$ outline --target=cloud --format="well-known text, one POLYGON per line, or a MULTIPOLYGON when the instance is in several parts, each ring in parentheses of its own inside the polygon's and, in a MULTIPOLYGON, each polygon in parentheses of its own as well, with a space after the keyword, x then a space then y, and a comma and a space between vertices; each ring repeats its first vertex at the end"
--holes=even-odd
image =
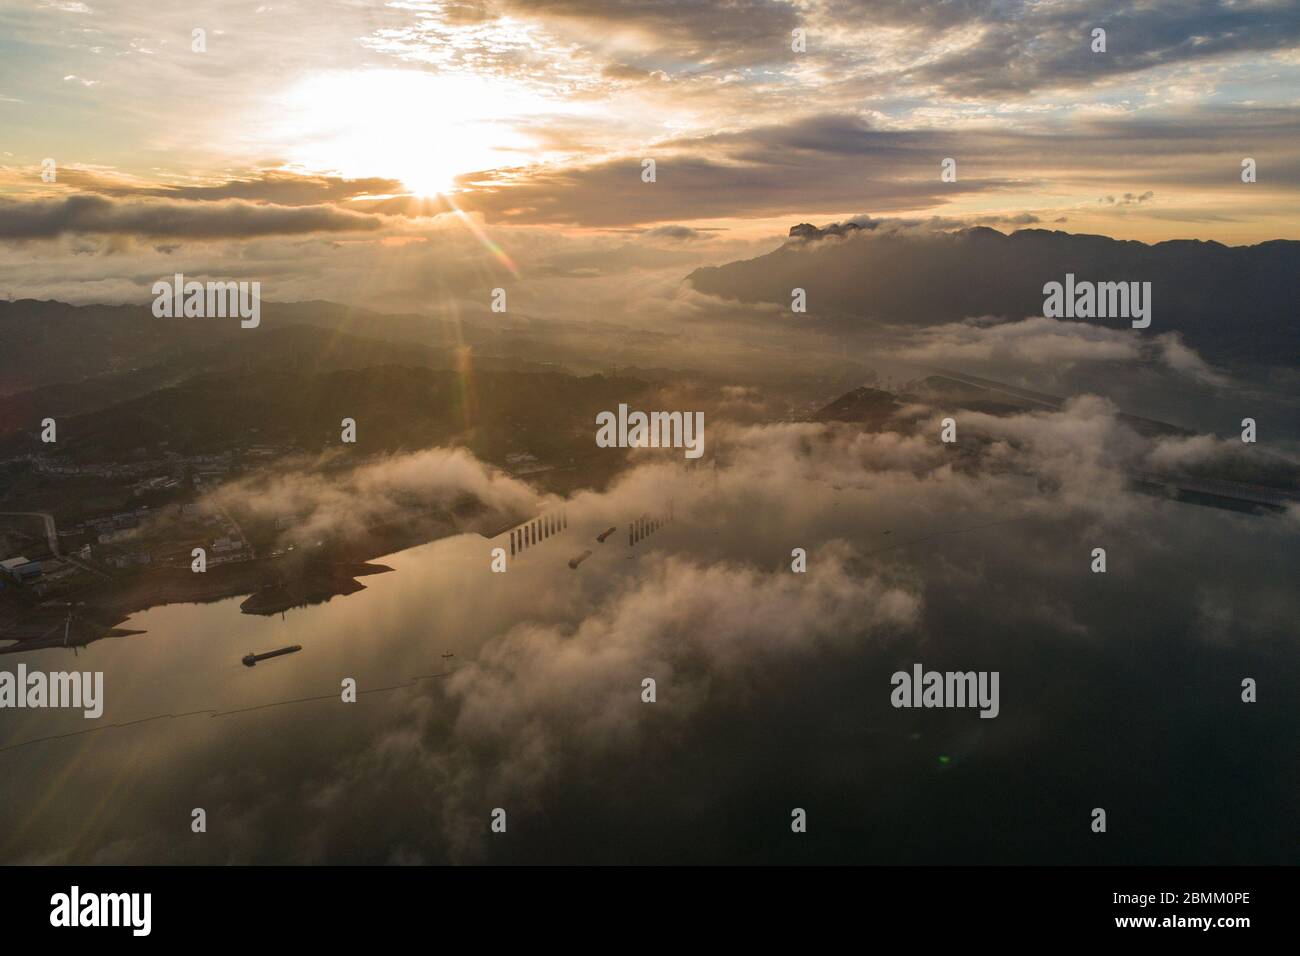
POLYGON ((800 24, 798 11, 793 5, 762 0, 719 0, 712 2, 690 0, 503 0, 502 13, 519 17, 536 17, 554 25, 570 25, 582 32, 599 31, 613 50, 633 55, 647 62, 669 59, 693 64, 695 69, 719 69, 785 61, 791 30, 800 24))
POLYGON ((1208 385, 1221 386, 1229 384, 1230 378, 1212 368, 1192 349, 1185 344, 1180 333, 1170 332, 1156 337, 1156 343, 1160 350, 1162 361, 1173 370, 1208 385))
MULTIPOLYGON (((1096 167, 1121 150, 1129 157, 1125 176, 1179 191, 1192 182, 1222 184, 1226 161, 1221 154, 1248 140, 1258 151, 1268 150, 1283 169, 1300 168, 1295 149, 1297 122, 1293 111, 1246 110, 1232 111, 1193 109, 1167 119, 1080 117, 1067 127, 1025 124, 1009 129, 908 127, 847 111, 803 115, 726 131, 647 142, 637 151, 594 161, 584 158, 465 175, 460 205, 482 212, 490 222, 614 227, 723 218, 805 217, 815 214, 840 215, 848 208, 870 208, 874 214, 941 208, 980 196, 995 196, 1052 184, 1052 188, 1094 189, 1096 167), (958 158, 957 182, 940 182, 938 160, 949 156, 958 158), (656 183, 641 182, 642 159, 656 159, 656 183)), ((951 223, 1025 225, 1039 220, 1032 211, 1014 211, 1003 214, 976 213, 947 217, 951 223)), ((1094 205, 1100 210, 1153 206, 1154 189, 1094 205)), ((1200 197, 1191 212, 1210 212, 1200 197)), ((1294 190, 1284 176, 1277 188, 1294 190)))
POLYGON ((698 229, 680 225, 666 225, 645 230, 643 236, 653 239, 666 239, 682 241, 692 241, 712 238, 710 231, 698 229))
POLYGON ((460 4, 446 11, 423 11, 407 26, 378 32, 367 42, 410 59, 457 63, 463 47, 483 46, 480 56, 501 70, 527 69, 536 46, 547 41, 557 46, 595 31, 604 38, 596 60, 605 77, 628 82, 658 82, 655 75, 678 81, 759 75, 797 76, 805 62, 830 95, 845 95, 851 88, 894 89, 911 95, 926 90, 952 98, 1029 96, 1049 89, 1084 89, 1113 82, 1114 78, 1293 47, 1300 36, 1300 18, 1284 4, 1124 0, 1094 15, 1087 6, 1008 0, 914 3, 903 0, 814 0, 796 5, 755 0, 611 0, 504 0, 495 4, 460 4), (808 51, 799 58, 790 53, 790 34, 798 26, 808 31, 808 51), (1109 32, 1106 54, 1091 53, 1091 30, 1100 25, 1109 32), (501 28, 507 23, 522 24, 533 43, 520 45, 517 34, 501 28))
POLYGON ((322 461, 311 466, 228 483, 215 492, 216 503, 245 510, 265 520, 293 518, 292 532, 286 537, 299 544, 309 544, 328 537, 352 540, 379 526, 428 519, 445 522, 449 528, 481 521, 500 523, 501 516, 524 516, 537 512, 541 499, 530 487, 488 467, 465 450, 433 448, 421 452, 388 457, 339 472, 339 462, 322 461))
POLYGON ((901 351, 900 356, 909 360, 926 362, 1001 361, 1018 361, 1032 363, 1086 361, 1130 361, 1139 357, 1139 342, 1133 335, 1101 326, 1067 322, 1041 317, 1031 317, 1021 321, 993 325, 970 322, 948 324, 921 330, 918 335, 920 342, 901 351))
POLYGON ((1098 202, 1104 205, 1115 206, 1126 206, 1141 205, 1151 201, 1154 197, 1153 191, 1149 190, 1139 195, 1130 192, 1124 194, 1117 199, 1114 195, 1109 195, 1099 198, 1098 202))
MULTIPOLYGON (((1012 3, 1013 16, 1002 3, 944 4, 927 25, 939 32, 979 21, 968 41, 946 50, 905 72, 910 80, 930 84, 951 97, 978 97, 1024 95, 1040 90, 1098 86, 1124 75, 1250 53, 1263 53, 1291 48, 1300 40, 1300 11, 1285 3, 1240 4, 1215 0, 1160 0, 1148 3, 1127 0, 1097 12, 1076 4, 1012 3), (1108 44, 1105 54, 1091 51, 1092 29, 1105 28, 1108 44)), ((923 17, 900 9, 902 5, 892 1, 878 6, 867 0, 866 8, 896 22, 915 22, 923 17)))
POLYGON ((1195 435, 1182 437, 1170 437, 1159 440, 1146 456, 1148 462, 1154 467, 1160 469, 1178 470, 1194 464, 1202 464, 1224 456, 1226 446, 1222 440, 1213 435, 1195 435))
POLYGON ((643 154, 578 165, 541 167, 475 176, 478 186, 461 197, 463 206, 481 211, 492 221, 516 223, 560 223, 593 226, 617 226, 742 215, 752 217, 789 214, 796 210, 838 209, 848 195, 878 211, 933 206, 959 194, 987 190, 1003 185, 995 180, 964 179, 958 184, 940 184, 937 175, 920 175, 922 162, 928 167, 939 134, 877 130, 853 114, 805 118, 734 133, 665 141, 646 148, 643 154), (642 157, 656 158, 656 183, 641 182, 642 157), (863 163, 869 161, 871 170, 864 175, 863 163))
MULTIPOLYGON (((84 190, 117 197, 155 197, 187 201, 217 201, 233 199, 278 206, 300 206, 342 202, 359 197, 400 194, 407 190, 398 180, 378 177, 355 179, 297 174, 280 171, 264 171, 249 177, 202 185, 146 185, 122 182, 120 178, 106 176, 96 171, 85 171, 66 166, 60 173, 60 181, 84 190)), ((353 211, 364 211, 365 206, 357 206, 353 211)))
POLYGON ((201 240, 311 234, 333 232, 367 232, 384 228, 384 222, 372 216, 345 211, 329 205, 299 206, 258 205, 238 199, 199 204, 165 200, 114 200, 101 196, 81 194, 62 199, 0 200, 0 240, 52 239, 67 234, 157 237, 201 240))
POLYGON ((1137 362, 1155 360, 1177 373, 1208 385, 1221 386, 1229 384, 1231 378, 1212 369, 1195 351, 1184 344, 1180 333, 1166 333, 1147 340, 1128 330, 1088 323, 1033 316, 1017 322, 999 322, 993 319, 968 320, 915 330, 893 354, 905 360, 935 365, 969 363, 1012 363, 1025 367, 1080 362, 1137 362))
POLYGON ((450 681, 447 692, 457 712, 448 761, 462 764, 445 796, 449 842, 457 858, 473 852, 478 841, 463 830, 485 788, 499 793, 503 801, 516 801, 558 780, 580 735, 583 763, 634 746, 645 708, 636 693, 644 675, 653 674, 670 700, 666 718, 686 732, 715 694, 729 684, 810 655, 842 656, 863 645, 911 629, 918 621, 919 601, 916 594, 877 575, 854 574, 847 564, 849 549, 831 547, 820 552, 821 573, 805 582, 790 574, 777 576, 725 563, 703 566, 682 558, 653 556, 643 563, 637 581, 588 612, 576 626, 551 627, 525 624, 511 630, 450 681), (465 759, 483 751, 502 755, 490 770, 465 759), (556 693, 557 688, 583 687, 582 694, 556 693))

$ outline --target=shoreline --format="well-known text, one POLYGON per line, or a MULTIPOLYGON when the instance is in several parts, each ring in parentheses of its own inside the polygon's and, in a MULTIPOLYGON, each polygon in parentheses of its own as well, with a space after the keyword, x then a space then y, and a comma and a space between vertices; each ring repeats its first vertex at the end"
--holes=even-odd
POLYGON ((460 529, 444 529, 435 534, 379 533, 316 557, 300 551, 213 566, 201 574, 184 567, 155 567, 106 581, 85 592, 70 615, 68 605, 38 605, 6 628, 0 639, 14 642, 0 648, 0 655, 58 647, 83 647, 102 639, 146 633, 119 627, 133 615, 168 604, 207 603, 243 596, 242 614, 269 615, 355 593, 366 588, 357 578, 394 571, 390 566, 374 563, 374 559, 463 533, 460 529))

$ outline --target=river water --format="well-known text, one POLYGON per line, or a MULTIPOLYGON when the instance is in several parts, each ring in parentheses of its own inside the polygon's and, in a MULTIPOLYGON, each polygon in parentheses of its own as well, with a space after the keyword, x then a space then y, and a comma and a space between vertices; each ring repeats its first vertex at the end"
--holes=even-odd
POLYGON ((571 501, 569 529, 512 559, 505 575, 490 571, 492 540, 463 534, 376 559, 394 572, 362 578, 366 590, 268 619, 239 613, 240 598, 152 608, 123 623, 146 634, 99 641, 78 653, 51 649, 5 658, 3 667, 104 672, 104 716, 86 721, 78 711, 8 710, 0 713, 0 862, 105 863, 748 862, 1296 862, 1296 537, 1293 518, 1263 518, 1134 497, 1114 522, 1098 511, 1115 497, 1027 510, 1034 482, 964 478, 945 466, 917 478, 915 458, 934 452, 887 436, 822 446, 802 424, 757 432, 727 467, 674 487, 677 520, 629 547, 625 519, 676 479, 640 471, 611 494, 571 501), (1000 671, 1000 715, 891 708, 891 672, 924 668, 1000 671), (304 650, 246 668, 241 656, 295 644, 304 650), (1107 575, 1088 573, 1088 554, 1098 540, 1111 549, 1107 575), (1107 834, 1092 833, 1090 812, 1100 806, 1111 816, 1107 834), (792 839, 791 809, 808 811, 808 832, 792 839), (792 546, 807 549, 808 573, 790 572, 792 546), (509 811, 507 834, 488 829, 493 809, 509 811), (1242 677, 1258 680, 1258 702, 1241 701, 1242 677), (356 680, 358 702, 342 702, 343 679, 356 680), (643 700, 644 678, 657 679, 658 700, 643 700), (194 809, 205 811, 206 832, 193 831, 194 809), (589 548, 594 553, 574 571, 567 561, 589 548), (602 545, 594 536, 613 524, 619 530, 602 545))

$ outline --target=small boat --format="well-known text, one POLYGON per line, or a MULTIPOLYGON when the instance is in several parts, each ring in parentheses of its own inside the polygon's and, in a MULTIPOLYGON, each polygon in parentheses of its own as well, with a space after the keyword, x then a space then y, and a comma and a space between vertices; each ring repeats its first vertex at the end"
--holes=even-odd
POLYGON ((303 647, 300 645, 292 645, 272 651, 259 654, 248 653, 242 659, 242 663, 248 667, 253 667, 256 663, 272 658, 300 651, 303 647))
POLYGON ((584 550, 581 554, 572 559, 568 563, 570 568, 575 569, 588 557, 593 553, 591 550, 584 550))
POLYGON ((605 540, 616 531, 616 527, 611 527, 602 533, 596 536, 596 540, 603 544, 605 540))

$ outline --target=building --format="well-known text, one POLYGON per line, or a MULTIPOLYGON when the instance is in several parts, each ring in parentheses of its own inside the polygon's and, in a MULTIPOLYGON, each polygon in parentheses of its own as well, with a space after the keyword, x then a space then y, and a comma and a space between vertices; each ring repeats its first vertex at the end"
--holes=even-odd
POLYGON ((41 574, 41 564, 22 556, 19 556, 0 562, 0 571, 19 583, 37 577, 41 574))

